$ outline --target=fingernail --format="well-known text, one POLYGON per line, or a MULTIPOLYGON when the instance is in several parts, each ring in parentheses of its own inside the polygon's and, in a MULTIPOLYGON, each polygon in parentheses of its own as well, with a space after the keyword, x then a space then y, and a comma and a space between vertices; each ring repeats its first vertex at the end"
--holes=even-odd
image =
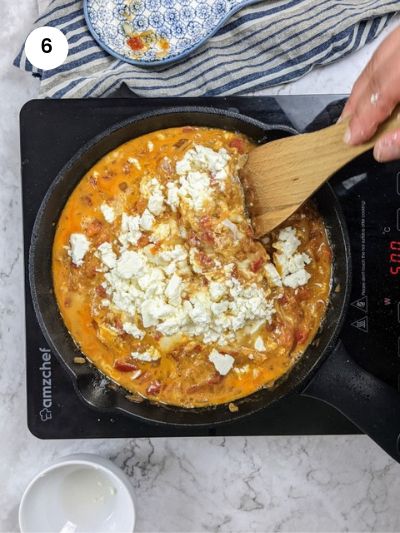
POLYGON ((374 149, 374 155, 375 159, 379 162, 386 162, 395 160, 400 159, 400 146, 396 146, 392 145, 394 146, 383 147, 379 147, 374 149))
POLYGON ((375 159, 379 162, 385 162, 400 159, 400 150, 399 135, 396 131, 393 135, 385 137, 376 143, 373 153, 375 159))
POLYGON ((350 144, 351 143, 352 135, 350 127, 348 127, 345 132, 344 137, 343 139, 346 144, 350 144))
POLYGON ((373 153, 374 159, 378 162, 383 162, 382 155, 382 150, 380 146, 379 145, 375 145, 374 150, 373 148, 373 153))

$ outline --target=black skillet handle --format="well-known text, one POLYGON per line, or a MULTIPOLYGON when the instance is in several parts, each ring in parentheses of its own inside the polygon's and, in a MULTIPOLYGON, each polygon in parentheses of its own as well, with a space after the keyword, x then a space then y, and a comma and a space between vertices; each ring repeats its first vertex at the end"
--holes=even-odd
POLYGON ((365 371, 347 354, 342 342, 339 342, 335 349, 302 393, 302 395, 322 400, 336 408, 356 425, 361 430, 368 435, 390 455, 400 463, 400 394, 394 389, 365 371))

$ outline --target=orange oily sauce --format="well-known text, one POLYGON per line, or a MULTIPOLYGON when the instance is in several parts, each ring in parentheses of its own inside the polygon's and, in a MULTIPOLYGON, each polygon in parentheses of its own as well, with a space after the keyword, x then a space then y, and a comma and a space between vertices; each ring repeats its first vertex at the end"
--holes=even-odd
POLYGON ((306 268, 309 278, 307 283, 296 288, 275 286, 265 273, 265 265, 271 263, 278 251, 272 246, 278 239, 280 229, 273 232, 265 245, 253 239, 250 224, 245 215, 241 190, 237 180, 232 178, 253 146, 245 136, 223 130, 186 127, 154 132, 128 142, 102 158, 81 180, 67 201, 58 223, 53 248, 52 268, 55 293, 60 311, 67 328, 84 355, 106 375, 129 391, 162 403, 187 407, 216 405, 244 397, 263 387, 270 387, 290 369, 314 338, 326 311, 330 288, 332 255, 322 219, 312 205, 305 205, 282 226, 293 228, 300 242, 297 253, 306 253, 310 260, 306 268), (224 341, 204 342, 202 337, 183 332, 172 335, 163 334, 157 325, 144 328, 140 313, 132 314, 115 306, 104 285, 106 270, 96 250, 103 243, 111 242, 114 252, 118 255, 121 214, 142 215, 150 205, 145 190, 150 179, 156 178, 166 198, 168 183, 179 183, 175 165, 196 145, 207 147, 216 152, 224 148, 229 156, 224 191, 214 175, 210 174, 210 193, 203 206, 197 210, 181 199, 179 207, 174 210, 164 202, 163 211, 155 217, 152 231, 142 231, 137 243, 127 245, 132 250, 154 255, 180 244, 188 253, 188 260, 181 277, 186 286, 180 298, 187 302, 197 290, 209 291, 212 280, 218 279, 225 265, 230 265, 228 278, 245 287, 253 284, 273 306, 273 312, 267 321, 251 321, 224 341), (72 233, 84 234, 91 245, 80 266, 74 265, 69 254, 69 240, 72 233), (209 358, 213 349, 233 357, 235 363, 226 375, 221 375, 209 358), (134 323, 143 333, 143 338, 135 338, 123 330, 126 322, 134 323), (150 351, 159 354, 158 360, 144 361, 132 357, 131 353, 142 354, 150 351), (107 222, 100 208, 104 203, 111 207, 115 215, 114 222, 107 222), (154 229, 163 224, 171 230, 154 239, 154 229), (106 299, 112 303, 104 306, 106 299))

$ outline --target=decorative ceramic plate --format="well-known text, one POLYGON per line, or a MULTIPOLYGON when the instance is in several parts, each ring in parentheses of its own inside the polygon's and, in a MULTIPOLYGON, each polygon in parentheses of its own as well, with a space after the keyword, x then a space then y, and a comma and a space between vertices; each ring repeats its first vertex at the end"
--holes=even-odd
POLYGON ((241 8, 258 0, 84 0, 84 13, 89 30, 102 48, 115 57, 132 64, 146 66, 164 64, 180 60, 202 44, 217 31, 228 18, 241 8))

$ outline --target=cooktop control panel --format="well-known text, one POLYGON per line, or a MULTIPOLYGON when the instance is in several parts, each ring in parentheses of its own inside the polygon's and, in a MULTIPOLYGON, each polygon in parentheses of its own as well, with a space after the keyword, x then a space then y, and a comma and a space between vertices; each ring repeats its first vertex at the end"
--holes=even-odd
POLYGON ((395 387, 400 386, 400 165, 396 163, 383 165, 375 162, 370 155, 366 155, 345 168, 334 180, 336 192, 339 196, 349 228, 351 242, 353 271, 351 304, 348 313, 346 323, 341 336, 351 354, 361 366, 395 387))

